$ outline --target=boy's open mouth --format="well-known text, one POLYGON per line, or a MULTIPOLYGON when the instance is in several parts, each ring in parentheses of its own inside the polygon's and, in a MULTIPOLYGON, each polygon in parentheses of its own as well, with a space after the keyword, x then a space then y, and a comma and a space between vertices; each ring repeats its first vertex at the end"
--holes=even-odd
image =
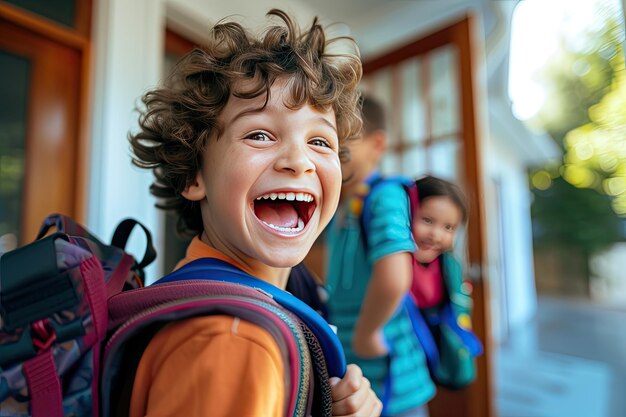
POLYGON ((309 221, 315 209, 316 205, 314 198, 311 194, 302 192, 273 192, 262 195, 256 198, 254 202, 254 212, 258 219, 271 228, 282 232, 295 233, 302 231, 309 221))

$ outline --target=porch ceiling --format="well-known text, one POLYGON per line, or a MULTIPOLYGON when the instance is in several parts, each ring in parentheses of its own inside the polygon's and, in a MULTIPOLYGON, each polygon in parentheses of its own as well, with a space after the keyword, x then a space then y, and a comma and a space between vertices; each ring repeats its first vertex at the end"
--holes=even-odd
POLYGON ((416 37, 419 32, 425 33, 441 25, 442 21, 441 17, 456 9, 461 9, 473 4, 479 4, 484 0, 450 0, 440 1, 430 0, 426 1, 410 0, 317 0, 310 6, 323 16, 334 22, 341 22, 347 24, 351 29, 351 35, 355 37, 359 45, 364 58, 374 56, 382 51, 416 37))

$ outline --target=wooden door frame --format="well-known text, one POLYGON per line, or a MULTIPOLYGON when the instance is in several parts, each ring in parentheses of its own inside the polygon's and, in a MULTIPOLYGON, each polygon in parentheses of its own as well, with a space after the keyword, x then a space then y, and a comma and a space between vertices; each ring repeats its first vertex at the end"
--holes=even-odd
POLYGON ((181 57, 183 56, 195 48, 200 46, 188 38, 180 34, 173 29, 166 25, 164 46, 165 48, 165 53, 169 53, 176 56, 181 57))
MULTIPOLYGON (((91 92, 92 68, 91 22, 92 12, 95 0, 77 0, 76 5, 75 28, 69 28, 26 10, 0 0, 0 22, 7 21, 37 35, 42 36, 57 44, 76 50, 81 57, 80 82, 77 113, 75 123, 76 133, 75 172, 74 183, 71 188, 75 191, 72 216, 80 222, 84 223, 87 217, 88 189, 90 174, 89 168, 90 152, 90 137, 92 99, 91 92)), ((23 239, 30 239, 34 238, 32 231, 37 229, 42 219, 30 219, 26 216, 22 220, 21 230, 24 234, 23 239)), ((29 119, 28 124, 37 122, 29 119)))
POLYGON ((456 411, 454 417, 490 417, 495 415, 492 392, 491 351, 490 321, 488 291, 484 265, 486 265, 486 233, 484 219, 482 169, 480 146, 477 129, 475 103, 475 66, 477 61, 474 48, 474 18, 468 14, 459 21, 374 59, 364 62, 362 72, 366 75, 414 57, 428 53, 434 49, 448 45, 456 45, 459 53, 458 83, 461 89, 461 134, 463 139, 465 184, 469 202, 468 239, 468 256, 474 287, 473 299, 481 301, 475 303, 473 315, 482 319, 476 320, 474 331, 485 344, 485 353, 478 360, 478 378, 469 388, 453 392, 439 388, 437 397, 430 403, 431 417, 450 417, 449 405, 461 401, 468 409, 456 411))

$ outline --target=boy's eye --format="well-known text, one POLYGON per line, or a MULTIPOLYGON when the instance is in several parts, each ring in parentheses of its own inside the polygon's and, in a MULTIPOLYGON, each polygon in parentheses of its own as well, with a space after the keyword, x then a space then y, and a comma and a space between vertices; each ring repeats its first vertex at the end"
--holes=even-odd
POLYGON ((269 141, 272 139, 264 132, 254 132, 245 137, 248 139, 259 141, 269 141))
POLYGON ((309 143, 315 146, 327 147, 329 148, 331 147, 329 143, 329 142, 324 139, 320 138, 314 138, 316 139, 312 139, 309 143))
POLYGON ((427 224, 432 224, 432 220, 429 218, 425 217, 421 219, 423 220, 423 222, 427 224))
POLYGON ((446 225, 445 228, 445 230, 450 232, 454 231, 454 227, 451 225, 446 225))

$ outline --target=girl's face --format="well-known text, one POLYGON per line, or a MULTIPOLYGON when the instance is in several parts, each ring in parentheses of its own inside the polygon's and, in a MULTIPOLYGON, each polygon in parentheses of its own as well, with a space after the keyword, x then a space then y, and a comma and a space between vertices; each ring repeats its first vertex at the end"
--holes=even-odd
POLYGON ((421 263, 429 263, 436 259, 440 254, 448 250, 452 249, 455 231, 460 223, 462 216, 460 208, 447 196, 433 196, 422 200, 416 214, 412 227, 414 238, 418 247, 416 254, 417 261, 421 263))

